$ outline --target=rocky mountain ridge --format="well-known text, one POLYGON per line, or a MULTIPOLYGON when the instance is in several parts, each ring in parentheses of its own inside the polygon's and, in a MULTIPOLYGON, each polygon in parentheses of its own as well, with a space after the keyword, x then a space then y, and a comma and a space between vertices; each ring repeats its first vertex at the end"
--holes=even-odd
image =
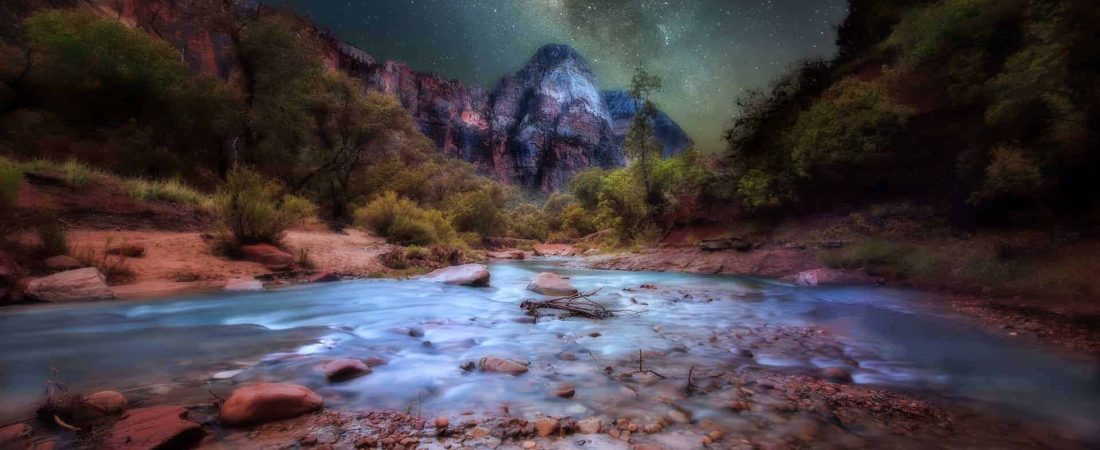
MULTIPOLYGON (((624 91, 601 91, 595 74, 583 56, 565 44, 550 44, 539 49, 522 69, 502 79, 490 89, 467 85, 434 73, 418 72, 402 62, 376 60, 364 51, 339 39, 333 32, 306 21, 323 45, 325 63, 363 81, 365 89, 394 94, 413 117, 421 130, 446 154, 474 164, 482 174, 529 189, 551 191, 564 187, 575 173, 590 167, 614 168, 626 164, 621 145, 636 110, 624 91)), ((87 3, 99 13, 160 37, 178 47, 193 70, 224 78, 232 76, 235 67, 228 38, 200 27, 174 1, 100 0, 87 3)), ((685 150, 693 142, 672 119, 662 112, 653 123, 666 156, 685 150)))

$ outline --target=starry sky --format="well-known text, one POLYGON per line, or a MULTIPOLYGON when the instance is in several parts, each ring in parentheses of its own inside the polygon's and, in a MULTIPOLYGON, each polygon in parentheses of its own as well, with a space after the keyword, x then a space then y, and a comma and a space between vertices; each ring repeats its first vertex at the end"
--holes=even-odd
POLYGON ((401 60, 417 70, 434 72, 469 83, 490 88, 498 79, 521 68, 538 47, 554 41, 569 44, 585 55, 595 70, 602 89, 626 88, 636 67, 642 67, 664 79, 664 89, 654 100, 694 138, 699 149, 714 152, 724 147, 720 137, 736 110, 735 100, 745 89, 762 88, 799 60, 833 57, 835 51, 833 26, 846 16, 846 0, 280 0, 269 2, 294 8, 380 60, 401 60))

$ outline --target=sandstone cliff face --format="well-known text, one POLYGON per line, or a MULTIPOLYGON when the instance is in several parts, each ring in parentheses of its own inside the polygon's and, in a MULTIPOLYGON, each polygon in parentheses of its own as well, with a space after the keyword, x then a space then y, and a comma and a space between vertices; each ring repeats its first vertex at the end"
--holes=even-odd
MULTIPOLYGON (((484 175, 526 188, 550 191, 564 187, 575 173, 590 167, 614 168, 626 163, 621 148, 625 132, 636 111, 623 91, 601 92, 596 76, 585 59, 573 49, 560 43, 544 46, 515 74, 504 78, 490 90, 469 86, 436 74, 419 72, 400 62, 378 61, 359 49, 344 42, 328 30, 309 24, 322 44, 326 64, 363 81, 364 88, 395 95, 414 118, 420 128, 446 154, 474 164, 484 175)), ((183 57, 195 71, 228 79, 232 76, 236 65, 227 37, 200 28, 174 1, 99 0, 87 3, 104 16, 111 17, 167 40, 180 49, 183 57)), ((666 155, 677 153, 692 143, 670 117, 661 113, 654 123, 666 155)))

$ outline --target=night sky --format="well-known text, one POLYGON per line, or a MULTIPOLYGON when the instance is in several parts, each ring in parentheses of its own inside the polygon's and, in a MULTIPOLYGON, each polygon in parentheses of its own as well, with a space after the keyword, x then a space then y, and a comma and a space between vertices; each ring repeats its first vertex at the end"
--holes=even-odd
POLYGON ((734 101, 743 90, 763 87, 799 59, 831 57, 835 51, 833 26, 846 16, 846 0, 338 0, 278 0, 270 3, 289 5, 380 60, 401 60, 420 71, 431 71, 472 84, 490 87, 501 77, 518 70, 539 46, 553 42, 568 43, 586 56, 593 65, 603 89, 626 87, 636 66, 663 77, 665 89, 655 100, 695 139, 698 147, 709 152, 723 147, 720 136, 736 109, 734 101))

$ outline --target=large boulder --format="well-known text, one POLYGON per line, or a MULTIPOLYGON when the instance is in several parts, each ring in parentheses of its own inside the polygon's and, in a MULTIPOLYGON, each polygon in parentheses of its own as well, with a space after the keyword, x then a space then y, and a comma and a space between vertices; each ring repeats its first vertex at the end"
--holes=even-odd
POLYGON ((77 269, 85 267, 84 264, 75 258, 65 255, 58 255, 46 259, 44 262, 45 267, 52 271, 63 271, 77 269))
POLYGON ((479 264, 466 264, 464 265, 454 266, 438 269, 424 276, 424 280, 433 282, 437 282, 446 284, 479 287, 488 287, 490 279, 490 274, 486 266, 479 264))
POLYGON ((577 253, 573 246, 566 244, 535 244, 533 248, 536 256, 573 256, 577 253))
POLYGON ((578 290, 569 283, 568 279, 559 275, 548 272, 543 272, 536 275, 526 288, 527 290, 550 296, 566 296, 578 293, 578 290))
POLYGON ((204 433, 200 425, 187 419, 187 410, 178 406, 156 406, 131 410, 111 428, 104 447, 114 450, 139 450, 188 448, 198 443, 202 438, 204 433))
POLYGON ((222 406, 219 415, 219 422, 229 426, 240 426, 288 419, 319 410, 323 405, 323 398, 305 386, 290 384, 258 382, 235 390, 222 406))
POLYGON ((506 373, 514 376, 522 374, 528 371, 527 366, 518 362, 493 356, 483 357, 479 362, 479 367, 481 371, 490 372, 506 373))
POLYGON ((97 268, 90 267, 61 272, 31 281, 27 287, 25 295, 43 302, 63 302, 116 299, 116 295, 108 286, 104 276, 97 268))
POLYGON ((290 269, 296 260, 293 255, 269 244, 257 244, 241 246, 240 251, 244 259, 262 264, 269 270, 278 271, 290 269))

